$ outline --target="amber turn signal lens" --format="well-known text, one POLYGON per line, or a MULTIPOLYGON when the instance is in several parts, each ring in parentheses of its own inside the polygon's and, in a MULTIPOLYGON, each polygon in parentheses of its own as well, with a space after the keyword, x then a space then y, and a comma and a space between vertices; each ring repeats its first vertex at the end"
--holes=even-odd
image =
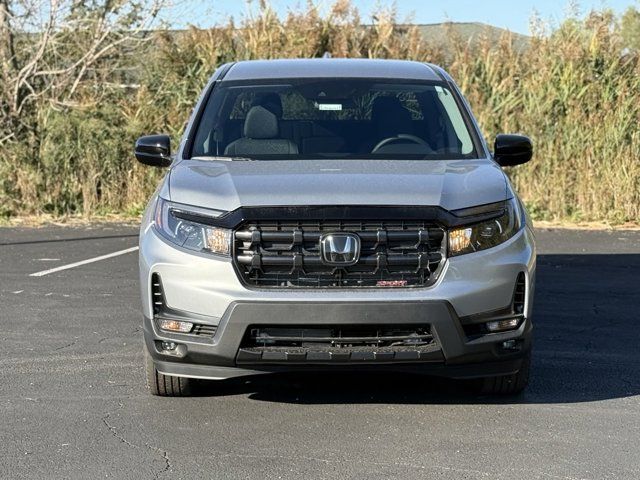
POLYGON ((514 318, 512 319, 503 320, 487 322, 486 325, 488 332, 496 332, 510 330, 517 328, 519 324, 519 318, 514 318))
POLYGON ((212 252, 225 255, 230 255, 231 235, 231 230, 212 227, 208 227, 205 230, 207 248, 212 252))
POLYGON ((464 228, 462 229, 457 229, 450 231, 449 236, 449 249, 452 254, 462 252, 469 248, 471 243, 472 229, 470 228, 464 228))
POLYGON ((169 319, 160 319, 158 322, 160 329, 167 331, 175 332, 180 333, 188 333, 192 330, 193 326, 192 322, 187 322, 169 319))

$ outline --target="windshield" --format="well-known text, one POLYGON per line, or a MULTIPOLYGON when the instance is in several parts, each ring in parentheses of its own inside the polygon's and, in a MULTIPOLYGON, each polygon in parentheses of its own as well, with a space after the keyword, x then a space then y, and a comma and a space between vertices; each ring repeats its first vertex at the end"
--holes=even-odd
POLYGON ((453 94, 444 84, 353 79, 289 79, 275 82, 223 82, 215 86, 198 123, 190 152, 192 157, 225 157, 255 159, 357 158, 388 159, 454 159, 477 158, 477 153, 468 125, 453 94))

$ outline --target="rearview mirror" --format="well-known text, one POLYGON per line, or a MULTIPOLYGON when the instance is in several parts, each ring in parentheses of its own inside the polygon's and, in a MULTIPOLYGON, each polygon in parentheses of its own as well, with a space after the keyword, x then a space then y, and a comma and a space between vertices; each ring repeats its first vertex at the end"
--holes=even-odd
POLYGON ((496 136, 494 144, 494 159, 500 166, 512 166, 526 163, 532 158, 533 148, 531 140, 526 136, 510 134, 500 134, 496 136))
POLYGON ((135 148, 135 155, 138 161, 146 165, 158 167, 168 167, 172 162, 170 144, 170 137, 167 135, 150 135, 141 137, 136 141, 135 148))

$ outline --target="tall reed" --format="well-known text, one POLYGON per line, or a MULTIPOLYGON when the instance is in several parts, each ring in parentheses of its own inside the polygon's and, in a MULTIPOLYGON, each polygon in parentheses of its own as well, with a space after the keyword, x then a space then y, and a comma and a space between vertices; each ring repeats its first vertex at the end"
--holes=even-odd
POLYGON ((139 210, 159 179, 160 173, 136 165, 131 152, 135 137, 146 133, 167 132, 177 141, 198 95, 215 68, 225 62, 243 59, 322 56, 327 51, 335 57, 399 58, 439 63, 451 72, 470 103, 489 142, 498 132, 521 132, 533 137, 535 153, 532 163, 508 171, 535 218, 569 220, 638 221, 640 214, 640 64, 637 53, 624 52, 617 19, 607 12, 594 12, 584 20, 569 19, 549 34, 533 35, 527 48, 517 49, 511 36, 505 33, 497 44, 488 34, 469 44, 449 30, 445 47, 424 41, 417 27, 398 23, 394 10, 379 10, 372 24, 365 26, 356 8, 347 0, 338 0, 325 16, 312 2, 280 19, 264 0, 257 10, 238 21, 208 29, 191 28, 184 32, 159 31, 144 52, 128 52, 139 85, 107 90, 106 101, 94 102, 96 88, 104 100, 106 85, 101 81, 79 93, 74 106, 61 111, 42 101, 32 121, 37 122, 36 135, 6 144, 0 160, 0 215, 7 216, 42 212, 91 214, 139 210))

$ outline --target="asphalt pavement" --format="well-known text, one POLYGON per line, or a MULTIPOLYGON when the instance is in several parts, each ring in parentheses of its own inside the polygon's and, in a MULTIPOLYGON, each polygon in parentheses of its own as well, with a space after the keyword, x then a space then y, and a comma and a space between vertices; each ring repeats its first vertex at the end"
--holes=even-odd
POLYGON ((151 397, 144 385, 141 324, 137 272, 136 229, 128 226, 96 225, 89 227, 0 228, 0 478, 70 478, 363 479, 640 479, 640 232, 547 230, 537 232, 539 250, 532 381, 524 396, 504 399, 473 394, 456 382, 407 375, 265 376, 219 382, 196 397, 179 399, 151 397), (115 253, 119 255, 38 276, 29 275, 115 253))

